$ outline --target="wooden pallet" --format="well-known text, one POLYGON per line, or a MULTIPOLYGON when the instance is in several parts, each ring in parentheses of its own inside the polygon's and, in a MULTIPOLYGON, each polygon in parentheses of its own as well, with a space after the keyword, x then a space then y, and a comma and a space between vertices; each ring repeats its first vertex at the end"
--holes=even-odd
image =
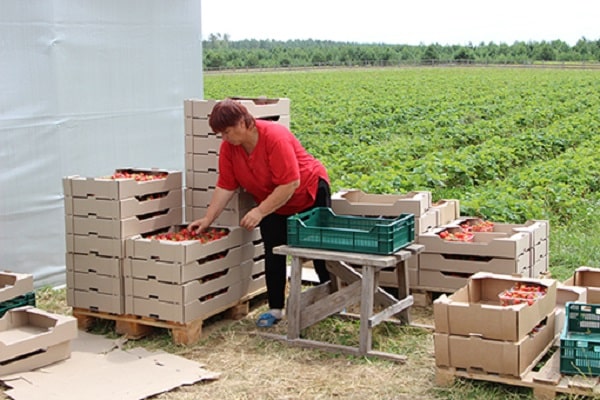
POLYGON ((554 347, 554 352, 545 363, 540 370, 536 371, 531 370, 526 372, 520 377, 505 376, 477 371, 472 371, 453 368, 437 367, 435 379, 438 386, 450 386, 456 378, 462 378, 494 382, 512 386, 529 387, 533 389, 533 397, 538 400, 552 400, 559 393, 571 395, 587 396, 597 398, 600 394, 600 384, 599 377, 592 377, 564 375, 560 373, 560 352, 558 348, 554 347))
POLYGON ((88 330, 99 320, 110 320, 115 321, 115 332, 120 335, 124 335, 129 339, 140 339, 150 334, 157 328, 170 330, 174 344, 187 345, 191 345, 197 342, 201 338, 203 323, 216 316, 221 316, 225 319, 236 320, 242 319, 249 314, 252 300, 261 301, 261 295, 265 293, 266 289, 262 289, 250 295, 246 296, 237 303, 215 311, 204 318, 200 318, 186 323, 168 321, 147 317, 138 316, 130 314, 116 314, 79 308, 73 308, 72 315, 78 320, 78 328, 84 330, 88 330))

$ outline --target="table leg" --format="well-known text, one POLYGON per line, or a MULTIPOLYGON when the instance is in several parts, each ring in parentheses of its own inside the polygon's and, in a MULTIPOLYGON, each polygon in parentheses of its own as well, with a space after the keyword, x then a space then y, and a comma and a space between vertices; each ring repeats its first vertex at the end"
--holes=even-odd
MULTIPOLYGON (((408 269, 406 259, 398 263, 396 267, 397 280, 398 286, 397 299, 402 300, 409 296, 409 286, 408 269)), ((410 318, 409 307, 399 313, 399 318, 402 323, 406 324, 410 324, 410 318)))
POLYGON ((360 321, 359 354, 364 355, 371 351, 372 345, 372 328, 370 327, 369 318, 372 316, 374 303, 375 281, 375 269, 371 266, 362 266, 362 281, 360 307, 360 321))
POLYGON ((291 340, 300 338, 300 303, 302 287, 301 288, 302 266, 302 258, 293 256, 291 261, 290 284, 290 289, 288 298, 287 311, 288 328, 287 337, 291 340))

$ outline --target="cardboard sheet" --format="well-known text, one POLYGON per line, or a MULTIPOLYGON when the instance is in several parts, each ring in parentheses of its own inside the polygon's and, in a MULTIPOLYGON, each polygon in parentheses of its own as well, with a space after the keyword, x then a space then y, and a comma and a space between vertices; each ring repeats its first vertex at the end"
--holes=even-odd
POLYGON ((201 381, 218 379, 219 373, 208 371, 199 363, 164 352, 151 352, 139 347, 129 350, 121 350, 119 342, 79 330, 78 337, 72 341, 72 353, 70 359, 33 371, 0 377, 4 384, 10 387, 4 394, 15 400, 49 400, 56 399, 67 400, 71 399, 102 400, 109 398, 124 400, 131 400, 143 399, 156 394, 166 392, 180 386, 193 384, 201 381))

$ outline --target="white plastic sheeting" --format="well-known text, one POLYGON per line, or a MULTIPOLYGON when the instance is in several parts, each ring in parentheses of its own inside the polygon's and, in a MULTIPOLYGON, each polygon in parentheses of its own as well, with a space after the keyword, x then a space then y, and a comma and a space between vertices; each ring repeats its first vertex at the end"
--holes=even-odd
POLYGON ((117 168, 150 167, 184 170, 183 99, 203 97, 200 0, 0 0, 0 270, 34 274, 35 286, 64 284, 66 243, 62 178, 69 175, 98 176, 110 174, 117 168))

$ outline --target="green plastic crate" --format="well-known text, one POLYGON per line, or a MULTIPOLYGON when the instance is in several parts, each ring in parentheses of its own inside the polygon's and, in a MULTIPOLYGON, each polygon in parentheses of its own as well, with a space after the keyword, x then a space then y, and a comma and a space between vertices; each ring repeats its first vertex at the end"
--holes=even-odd
POLYGON ((0 303, 0 318, 9 310, 15 308, 28 305, 35 306, 36 304, 35 292, 29 292, 25 294, 18 296, 14 298, 0 303))
POLYGON ((396 218, 382 217, 377 218, 346 215, 336 215, 329 207, 318 207, 305 212, 290 216, 287 221, 288 242, 290 246, 373 254, 392 254, 414 242, 414 214, 402 214, 396 218))
POLYGON ((568 302, 565 306, 565 322, 560 339, 560 370, 561 374, 575 375, 596 376, 600 375, 600 304, 589 304, 568 302))

